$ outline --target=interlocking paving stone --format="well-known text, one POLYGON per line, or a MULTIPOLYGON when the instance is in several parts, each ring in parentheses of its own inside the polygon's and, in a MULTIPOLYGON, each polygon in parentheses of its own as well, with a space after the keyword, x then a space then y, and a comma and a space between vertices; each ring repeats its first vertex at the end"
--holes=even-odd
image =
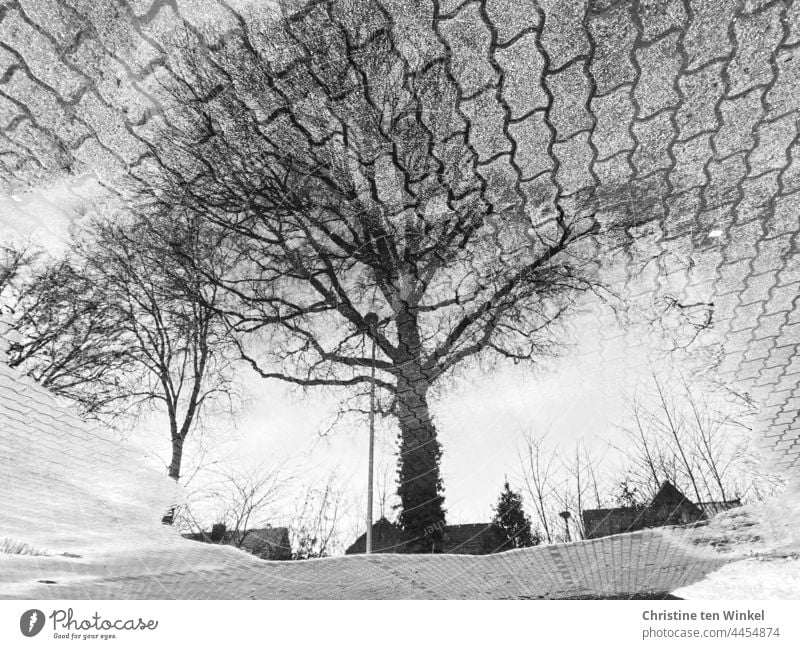
POLYGON ((577 133, 590 128, 593 122, 592 117, 586 108, 590 93, 590 85, 584 73, 583 61, 577 61, 558 72, 549 75, 544 79, 549 91, 553 97, 553 103, 549 112, 550 120, 562 140, 569 139, 577 133))
POLYGON ((542 32, 541 41, 549 57, 549 69, 557 69, 562 68, 577 57, 588 55, 590 44, 582 24, 587 0, 544 0, 539 3, 545 16, 544 28, 542 32))
POLYGON ((633 135, 637 145, 631 159, 639 176, 645 176, 659 169, 669 169, 674 163, 670 151, 675 134, 671 117, 666 112, 661 112, 645 120, 634 122, 632 129, 633 135))
POLYGON ((678 126, 678 136, 682 141, 702 132, 711 131, 718 127, 717 107, 723 95, 724 89, 724 82, 722 76, 724 65, 721 61, 704 67, 690 74, 686 74, 678 78, 678 83, 681 100, 677 109, 675 119, 678 126))
POLYGON ((630 93, 630 86, 622 86, 601 97, 593 97, 590 104, 590 108, 596 119, 596 124, 592 134, 592 140, 598 151, 598 158, 604 160, 619 154, 620 152, 634 149, 635 142, 632 138, 629 130, 635 110, 630 93))
POLYGON ((666 108, 673 108, 679 98, 677 87, 678 74, 681 66, 680 56, 677 50, 678 34, 673 33, 667 35, 650 45, 643 45, 635 50, 639 70, 638 79, 633 93, 639 108, 638 118, 644 119, 666 108))
POLYGON ((724 99, 721 103, 719 108, 722 119, 722 126, 715 134, 713 138, 714 147, 719 157, 724 158, 740 151, 749 151, 755 144, 754 130, 761 115, 761 93, 757 89, 733 99, 724 99))
POLYGON ((486 11, 488 18, 497 31, 499 44, 503 45, 508 43, 511 39, 520 37, 525 31, 535 29, 539 24, 539 15, 536 9, 536 3, 532 0, 489 0, 486 4, 486 11))
POLYGON ((630 57, 631 45, 636 38, 637 30, 633 22, 627 3, 621 3, 603 12, 589 15, 589 23, 588 34, 594 44, 594 51, 590 66, 590 72, 594 79, 598 95, 606 94, 621 84, 635 82, 636 71, 630 57))
POLYGON ((746 16, 741 16, 733 23, 737 45, 734 56, 728 65, 727 72, 729 79, 729 95, 739 95, 756 87, 772 82, 774 73, 771 60, 777 47, 784 37, 781 21, 781 14, 786 8, 779 2, 766 10, 746 16))
POLYGON ((642 0, 639 4, 639 20, 642 30, 643 38, 647 41, 652 41, 666 32, 675 29, 681 29, 685 27, 688 19, 684 3, 680 0, 642 0))
POLYGON ((736 13, 739 0, 693 0, 685 5, 691 10, 691 20, 682 42, 688 56, 688 70, 694 70, 716 59, 728 59, 733 51, 733 45, 731 19, 736 13))

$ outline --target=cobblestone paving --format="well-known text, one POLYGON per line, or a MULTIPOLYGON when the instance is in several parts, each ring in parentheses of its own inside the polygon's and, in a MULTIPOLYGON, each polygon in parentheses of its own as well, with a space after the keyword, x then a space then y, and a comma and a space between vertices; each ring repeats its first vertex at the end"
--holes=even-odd
POLYGON ((0 598, 67 599, 148 598, 369 599, 392 598, 559 598, 588 596, 628 596, 639 593, 664 592, 695 582, 730 559, 705 543, 694 545, 684 530, 654 530, 579 543, 542 547, 487 556, 447 555, 364 555, 300 562, 264 562, 235 549, 186 541, 159 523, 159 515, 176 496, 174 484, 167 477, 142 468, 141 459, 112 436, 83 423, 49 393, 0 361, 0 470, 6 478, 0 496, 3 524, 0 543, 6 535, 29 546, 29 554, 0 554, 0 598))
MULTIPOLYGON (((652 248, 674 253, 660 258, 657 273, 620 276, 619 285, 637 293, 656 295, 679 286, 678 299, 712 301, 718 376, 749 393, 760 407, 756 437, 774 466, 795 479, 800 472, 800 326, 798 233, 800 229, 800 146, 797 113, 800 96, 800 3, 786 0, 605 0, 579 1, 445 0, 435 3, 434 37, 454 48, 465 31, 486 45, 463 80, 463 110, 476 118, 476 148, 484 138, 516 174, 516 188, 531 199, 546 196, 559 206, 591 196, 625 196, 640 218, 652 248)), ((0 7, 0 183, 9 193, 62 176, 101 169, 108 175, 135 167, 145 151, 140 136, 157 102, 158 80, 169 73, 169 61, 160 43, 180 18, 192 26, 236 24, 235 3, 160 1, 6 0, 0 7)), ((648 549, 636 559, 646 567, 626 574, 648 573, 648 565, 672 566, 677 582, 708 564, 680 565, 684 557, 671 556, 657 531, 612 541, 538 550, 517 556, 552 567, 575 592, 612 584, 601 566, 628 542, 648 549), (600 551, 603 556, 577 581, 569 569, 571 553, 600 551)), ((319 566, 360 565, 377 581, 388 580, 410 596, 423 596, 432 583, 449 584, 439 566, 456 561, 463 576, 474 566, 500 565, 508 559, 418 558, 419 576, 391 579, 397 558, 330 561, 319 566)), ((286 574, 286 580, 313 580, 321 597, 330 581, 301 567, 261 566, 261 575, 286 574)), ((452 591, 477 596, 491 589, 482 582, 452 591)), ((555 592, 556 586, 527 585, 529 596, 555 592)), ((537 579, 550 579, 551 571, 544 568, 537 579)))
POLYGON ((548 599, 591 597, 628 597, 638 594, 663 593, 694 583, 727 562, 713 552, 688 552, 658 530, 585 542, 528 549, 487 556, 445 555, 365 555, 299 562, 263 562, 237 551, 178 540, 156 546, 143 546, 134 558, 123 558, 120 552, 80 559, 40 558, 34 562, 31 557, 12 557, 4 568, 2 597, 38 599, 113 599, 117 598, 200 599, 548 599))

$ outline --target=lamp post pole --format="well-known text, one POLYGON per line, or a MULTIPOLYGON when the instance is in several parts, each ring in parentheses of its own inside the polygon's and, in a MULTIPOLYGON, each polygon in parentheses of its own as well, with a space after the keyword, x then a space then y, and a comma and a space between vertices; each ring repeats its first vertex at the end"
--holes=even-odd
POLYGON ((374 470, 374 433, 375 411, 375 369, 374 365, 376 350, 376 344, 373 338, 371 354, 372 365, 371 370, 370 397, 369 424, 368 476, 367 509, 366 554, 370 554, 372 550, 373 485, 374 480, 373 476, 374 470))

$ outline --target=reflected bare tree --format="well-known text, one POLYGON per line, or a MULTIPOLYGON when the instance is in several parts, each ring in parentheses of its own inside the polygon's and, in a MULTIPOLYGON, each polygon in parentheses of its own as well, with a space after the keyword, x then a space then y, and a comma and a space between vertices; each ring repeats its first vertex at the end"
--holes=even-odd
POLYGON ((628 423, 622 427, 627 443, 619 449, 623 458, 625 482, 647 501, 655 495, 664 481, 668 480, 693 498, 694 502, 723 501, 737 498, 760 500, 777 486, 774 476, 770 476, 757 469, 758 460, 750 445, 747 418, 753 411, 753 405, 734 392, 718 388, 708 397, 683 377, 670 387, 663 378, 653 374, 652 378, 653 392, 651 399, 637 398, 630 400, 627 416, 628 423))
POLYGON ((88 278, 75 258, 51 258, 42 254, 33 259, 20 278, 15 297, 9 304, 11 313, 8 317, 17 336, 10 346, 9 365, 19 369, 50 390, 75 402, 83 415, 92 417, 115 412, 120 398, 119 379, 131 369, 125 345, 103 291, 88 278))
POLYGON ((340 526, 346 512, 343 491, 337 487, 335 474, 331 474, 322 485, 308 487, 298 500, 297 505, 289 523, 290 542, 292 550, 292 559, 299 560, 330 556, 343 551, 340 526))
MULTIPOLYGON (((554 328, 573 305, 576 293, 597 289, 590 271, 596 263, 592 242, 613 229, 581 201, 552 202, 525 180, 507 150, 508 110, 495 129, 467 110, 463 82, 470 69, 469 51, 479 47, 467 29, 446 39, 437 31, 436 5, 411 3, 389 7, 375 0, 341 0, 337 2, 283 3, 270 18, 238 15, 239 27, 221 39, 189 31, 178 41, 163 114, 139 132, 148 138, 149 154, 133 171, 129 191, 139 211, 190 211, 215 227, 237 261, 225 275, 206 269, 207 278, 225 291, 223 313, 237 336, 240 354, 261 376, 304 386, 355 387, 373 382, 389 399, 400 430, 398 491, 402 505, 399 518, 411 550, 437 551, 445 512, 439 465, 441 450, 430 408, 431 390, 461 364, 481 358, 531 362, 554 348, 554 328)), ((499 101, 503 82, 486 93, 499 101)))
POLYGON ((209 283, 174 251, 177 246, 199 258, 206 257, 207 243, 191 218, 158 220, 126 219, 118 215, 115 219, 96 220, 76 234, 63 258, 48 259, 32 267, 14 305, 13 325, 20 339, 11 346, 11 363, 50 389, 77 402, 83 413, 106 419, 142 413, 144 408, 152 408, 166 419, 171 449, 168 476, 180 480, 184 443, 214 403, 231 407, 235 397, 232 347, 216 304, 219 288, 209 283))

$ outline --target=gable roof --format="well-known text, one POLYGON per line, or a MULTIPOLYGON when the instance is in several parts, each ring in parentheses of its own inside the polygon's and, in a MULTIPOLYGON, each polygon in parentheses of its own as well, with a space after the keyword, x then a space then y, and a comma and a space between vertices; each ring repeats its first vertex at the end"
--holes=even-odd
POLYGON ((662 506, 679 505, 685 502, 690 502, 686 495, 682 492, 669 481, 663 481, 656 495, 651 500, 649 506, 653 507, 658 506, 662 506))
POLYGON ((289 534, 288 528, 284 527, 268 527, 248 530, 245 534, 241 547, 255 554, 261 554, 265 553, 274 554, 281 554, 290 551, 289 534))
MULTIPOLYGON (((373 523, 372 530, 372 552, 377 553, 398 553, 403 552, 402 534, 399 526, 383 517, 373 523)), ((366 552, 366 533, 362 533, 345 551, 345 554, 361 554, 366 552)))
POLYGON ((183 534, 183 537, 189 540, 215 544, 228 545, 239 548, 266 560, 285 560, 291 558, 291 548, 288 527, 267 527, 248 530, 240 537, 238 532, 234 530, 225 531, 224 526, 215 525, 211 533, 203 531, 183 534), (219 538, 214 538, 218 527, 222 528, 219 532, 219 538))
MULTIPOLYGON (((504 544, 504 539, 501 539, 491 524, 482 523, 446 526, 444 530, 444 552, 454 554, 486 554, 500 550, 504 544)), ((508 547, 504 549, 512 549, 508 547)))
POLYGON ((680 525, 701 520, 709 517, 718 511, 729 509, 740 504, 738 500, 721 503, 705 503, 695 504, 682 492, 669 481, 664 481, 655 495, 647 505, 643 506, 583 510, 582 517, 586 538, 596 538, 604 536, 635 531, 643 528, 670 525, 680 525))

